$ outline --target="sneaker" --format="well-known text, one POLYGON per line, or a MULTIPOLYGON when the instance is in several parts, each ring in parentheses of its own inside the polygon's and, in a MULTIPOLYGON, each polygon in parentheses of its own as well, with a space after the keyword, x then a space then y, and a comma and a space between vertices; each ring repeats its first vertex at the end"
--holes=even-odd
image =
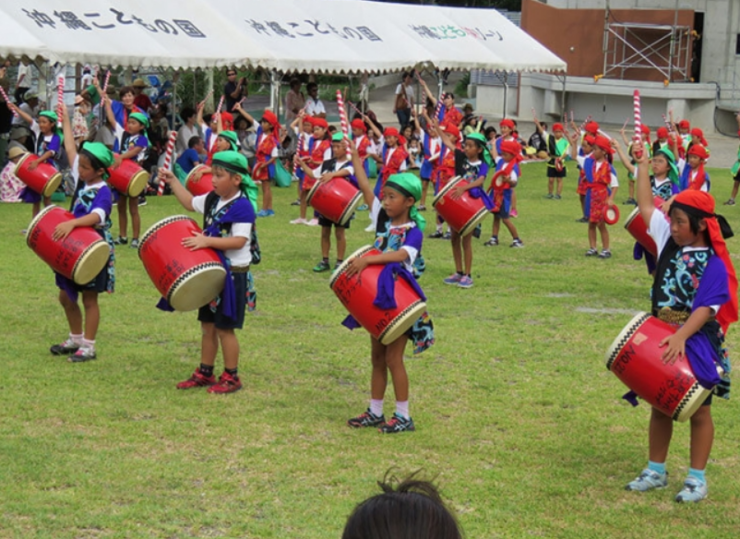
POLYGON ((318 219, 314 218, 310 219, 304 223, 308 226, 318 226, 318 219))
POLYGON ((707 497, 708 493, 707 485, 694 477, 689 477, 685 480, 683 488, 675 497, 675 501, 679 503, 694 502, 699 502, 707 497))
POLYGON ((433 239, 440 239, 444 237, 444 234, 439 230, 436 231, 428 236, 428 238, 433 239))
POLYGON ((420 211, 426 211, 427 209, 426 205, 420 204, 417 209, 420 211))
POLYGON ((78 363, 85 362, 96 359, 96 354, 94 349, 87 349, 80 347, 75 353, 68 357, 68 362, 74 363, 78 363))
POLYGON ((510 247, 515 248, 523 248, 524 246, 523 242, 519 239, 515 239, 510 245, 510 247))
POLYGON ((337 270, 343 263, 343 261, 336 261, 334 268, 334 270, 337 270))
POLYGON ((268 210, 262 209, 257 212, 257 217, 266 217, 270 214, 268 214, 268 210))
POLYGON ((358 206, 356 211, 367 211, 369 210, 369 206, 367 204, 363 204, 359 206, 358 206))
POLYGON ((385 419, 383 415, 378 416, 372 413, 369 407, 365 412, 358 416, 350 419, 347 422, 348 426, 355 428, 370 427, 376 427, 385 424, 385 419))
POLYGON ((731 198, 724 203, 724 205, 733 206, 736 204, 735 200, 731 198))
POLYGON ((447 230, 442 238, 442 239, 446 240, 450 240, 451 238, 451 233, 448 229, 448 232, 447 230))
POLYGON ((602 259, 606 259, 611 258, 612 254, 609 250, 605 249, 598 254, 598 257, 602 259))
POLYGON ((458 287, 466 289, 473 287, 473 282, 472 278, 466 275, 461 277, 457 285, 458 287))
POLYGON ((450 285, 458 285, 460 282, 463 276, 457 273, 453 273, 453 274, 443 280, 444 283, 450 285))
POLYGON ((487 246, 495 246, 499 245, 498 239, 496 237, 492 237, 482 245, 487 246))
POLYGON ((631 197, 629 198, 623 202, 623 205, 635 205, 636 207, 637 203, 636 200, 633 198, 631 197))
POLYGON ((590 249, 586 251, 585 256, 589 257, 593 256, 597 256, 599 254, 597 250, 593 248, 590 248, 590 249))
POLYGON ((115 241, 114 239, 114 244, 119 245, 125 245, 128 243, 128 239, 125 237, 119 236, 115 241))
POLYGON ((580 223, 588 223, 588 218, 584 217, 579 218, 581 219, 576 219, 575 222, 580 223))
POLYGON ((376 231, 376 227, 375 225, 371 223, 371 224, 367 226, 364 230, 366 232, 374 232, 376 231))
POLYGON ((139 245, 139 241, 137 238, 133 238, 131 242, 130 247, 134 249, 138 249, 139 245))
POLYGON ((544 198, 549 199, 553 199, 554 197, 555 196, 551 193, 548 193, 548 194, 544 196, 544 198))
POLYGON ((667 473, 660 474, 650 469, 644 469, 637 478, 625 486, 625 490, 643 492, 655 489, 661 489, 667 487, 667 473))
POLYGON ((296 199, 295 201, 291 202, 290 206, 300 206, 300 199, 296 199))
POLYGON ((267 211, 267 215, 266 216, 270 217, 275 215, 275 211, 271 209, 267 210, 265 211, 267 211))
POLYGON ((552 197, 557 200, 560 200, 562 198, 561 195, 557 194, 552 197))
POLYGON ((145 206, 147 205, 147 201, 145 197, 143 196, 139 196, 138 199, 138 206, 141 207, 145 206))
POLYGON ((50 349, 51 354, 56 355, 69 355, 75 353, 80 347, 80 345, 76 343, 70 338, 61 343, 51 346, 50 349))
POLYGON ((517 210, 514 209, 510 211, 510 217, 513 218, 518 218, 518 214, 517 210))
POLYGON ((328 271, 330 268, 328 261, 322 260, 313 268, 313 271, 318 273, 321 272, 328 271))
POLYGON ((205 376, 201 373, 199 369, 196 369, 189 379, 181 382, 176 385, 177 389, 188 389, 200 387, 208 387, 212 386, 217 383, 215 376, 205 376))
POLYGON ((388 434, 389 433, 398 433, 406 431, 415 431, 415 427, 412 418, 405 418, 395 413, 392 418, 378 429, 380 433, 388 434))
POLYGON ((218 382, 208 388, 208 393, 217 394, 224 394, 236 392, 243 387, 239 377, 235 377, 224 371, 219 378, 218 382))
POLYGON ((296 219, 290 221, 290 224, 305 224, 309 223, 305 220, 307 219, 301 218, 300 217, 296 219))

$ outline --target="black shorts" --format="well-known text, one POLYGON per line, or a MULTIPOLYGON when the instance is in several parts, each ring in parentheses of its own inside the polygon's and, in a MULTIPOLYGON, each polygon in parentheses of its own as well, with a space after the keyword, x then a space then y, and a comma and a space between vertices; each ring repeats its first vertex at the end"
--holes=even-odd
POLYGON ((219 295, 215 311, 212 309, 213 301, 200 308, 198 312, 198 321, 205 323, 213 323, 217 329, 242 329, 244 321, 247 301, 248 281, 247 277, 248 273, 244 271, 240 272, 232 272, 232 279, 234 284, 236 300, 235 303, 236 319, 232 320, 223 314, 223 304, 219 295))
POLYGON ((740 168, 733 178, 734 181, 736 182, 740 182, 740 168))
POLYGON ((349 229, 350 225, 351 219, 347 220, 346 224, 342 225, 336 223, 332 221, 320 214, 318 214, 318 224, 322 227, 329 227, 333 226, 339 228, 349 229))
POLYGON ((566 167, 564 167, 560 170, 553 166, 548 165, 547 170, 547 178, 565 178, 567 173, 566 167))

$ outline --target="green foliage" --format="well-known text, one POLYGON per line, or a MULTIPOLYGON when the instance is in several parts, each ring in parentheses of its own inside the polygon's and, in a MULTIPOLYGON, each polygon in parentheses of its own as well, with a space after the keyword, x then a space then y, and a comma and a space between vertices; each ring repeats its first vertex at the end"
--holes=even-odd
MULTIPOLYGON (((429 268, 421 280, 436 327, 437 344, 419 357, 407 356, 412 410, 418 432, 392 437, 346 428, 345 420, 367 407, 370 374, 369 339, 363 330, 348 331, 338 323, 347 314, 328 286, 329 275, 311 272, 320 255, 319 229, 286 223, 297 216, 294 188, 275 190, 276 217, 258 221, 264 260, 255 270, 259 306, 240 333, 242 392, 216 397, 201 390, 177 391, 174 383, 188 377, 199 361, 200 335, 195 313, 164 313, 153 308, 158 297, 134 249, 118 248, 116 294, 102 296, 97 361, 75 366, 48 354, 48 346, 67 337, 67 329, 50 269, 28 249, 20 233, 31 217, 28 205, 1 205, 0 242, 4 308, 0 310, 4 349, 0 435, 0 538, 166 538, 211 537, 337 539, 354 504, 378 492, 376 483, 391 466, 436 477, 469 538, 735 538, 740 527, 736 402, 715 400, 716 439, 708 469, 710 499, 697 506, 677 506, 672 500, 688 468, 688 424, 677 424, 669 458, 670 488, 645 495, 622 490, 647 462, 647 405, 634 409, 620 399, 625 387, 604 367, 604 352, 635 311, 648 309, 649 280, 643 263, 632 260, 632 241, 620 224, 610 228, 614 258, 605 261, 586 257, 586 225, 573 222, 580 214, 571 164, 562 201, 544 200, 546 182, 543 164, 527 164, 517 191, 520 217, 514 221, 527 248, 510 250, 508 231, 501 229, 502 246, 482 248, 492 222, 484 221, 484 237, 474 241, 474 289, 464 290, 441 284, 453 268, 449 241, 426 240, 423 251, 429 268)), ((144 229, 166 216, 185 213, 173 197, 153 198, 141 210, 144 229)), ((348 253, 371 242, 366 213, 358 213, 348 233, 348 253)), ((732 186, 729 171, 712 169, 713 190, 721 200, 732 186)), ((727 339, 733 355, 737 354, 738 328, 727 339)), ((393 391, 389 386, 385 413, 393 412, 393 391)), ((737 263, 738 238, 728 242, 737 263)), ((726 208, 731 222, 737 222, 737 209, 726 208)), ((617 199, 626 199, 626 180, 617 199)), ((623 223, 630 207, 621 206, 623 223)))

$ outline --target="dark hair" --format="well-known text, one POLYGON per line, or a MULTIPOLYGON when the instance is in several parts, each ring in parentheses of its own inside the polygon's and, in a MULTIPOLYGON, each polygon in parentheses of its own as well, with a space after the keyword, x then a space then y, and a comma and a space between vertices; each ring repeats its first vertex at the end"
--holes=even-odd
POLYGON ((181 112, 180 115, 182 119, 186 121, 197 113, 196 112, 192 107, 184 107, 181 112))
POLYGON ((402 80, 403 82, 406 78, 411 76, 411 73, 407 71, 408 72, 403 72, 402 76, 402 80))
POLYGON ((484 133, 487 139, 490 138, 490 134, 492 133, 496 135, 497 135, 497 131, 495 127, 493 126, 488 126, 490 127, 486 127, 484 133))
POLYGON ((443 98, 449 97, 453 99, 454 100, 455 98, 454 93, 451 92, 447 92, 443 94, 443 98))
POLYGON ((191 149, 193 148, 201 142, 201 138, 198 136, 192 136, 188 141, 188 148, 191 149))
POLYGON ((300 79, 296 77, 290 79, 289 85, 291 88, 297 84, 300 86, 302 83, 300 79))
POLYGON ((306 88, 307 92, 309 92, 313 90, 314 88, 318 89, 318 84, 314 82, 311 82, 307 84, 306 88))
POLYGON ((337 132, 337 130, 336 126, 332 125, 329 125, 327 129, 327 132, 333 134, 337 132))
POLYGON ((545 122, 540 122, 542 127, 543 127, 544 130, 546 130, 548 126, 549 125, 545 122))
POLYGON ((132 86, 123 86, 119 91, 119 98, 122 99, 126 94, 130 93, 135 95, 135 92, 132 86))
POLYGON ((210 125, 211 122, 214 114, 210 113, 209 114, 205 114, 203 117, 203 121, 206 125, 210 125))
POLYGON ((348 518, 341 539, 461 539, 462 535, 455 518, 443 502, 437 489, 431 482, 416 479, 417 472, 400 482, 394 477, 389 478, 387 473, 383 481, 378 483, 383 493, 372 497, 359 504, 348 518), (393 483, 399 483, 394 488, 393 483))

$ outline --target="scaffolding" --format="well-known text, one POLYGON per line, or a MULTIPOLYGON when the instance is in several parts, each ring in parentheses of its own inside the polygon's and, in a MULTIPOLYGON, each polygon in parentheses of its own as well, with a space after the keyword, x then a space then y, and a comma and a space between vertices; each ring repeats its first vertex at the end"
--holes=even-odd
POLYGON ((664 25, 628 22, 610 22, 610 14, 607 8, 604 33, 604 77, 624 79, 626 71, 633 69, 658 71, 666 82, 689 81, 691 76, 692 43, 691 26, 664 25))

